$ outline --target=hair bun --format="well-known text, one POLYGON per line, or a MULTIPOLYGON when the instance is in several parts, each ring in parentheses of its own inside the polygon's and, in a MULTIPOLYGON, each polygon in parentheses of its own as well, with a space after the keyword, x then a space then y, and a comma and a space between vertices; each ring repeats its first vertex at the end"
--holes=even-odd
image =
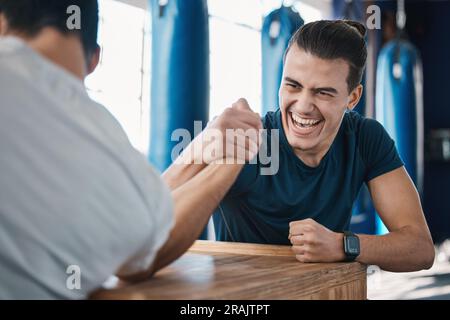
POLYGON ((361 36, 364 37, 365 37, 367 32, 367 28, 361 23, 356 21, 350 20, 344 20, 344 24, 345 23, 350 26, 356 29, 361 36))

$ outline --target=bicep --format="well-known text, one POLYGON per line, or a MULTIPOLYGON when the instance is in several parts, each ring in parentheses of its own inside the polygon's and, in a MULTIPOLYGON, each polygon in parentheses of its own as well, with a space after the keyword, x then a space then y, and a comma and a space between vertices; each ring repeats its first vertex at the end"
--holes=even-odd
POLYGON ((423 228, 427 228, 418 193, 412 181, 404 167, 401 167, 377 177, 369 181, 368 185, 375 208, 389 231, 395 231, 407 226, 423 228))

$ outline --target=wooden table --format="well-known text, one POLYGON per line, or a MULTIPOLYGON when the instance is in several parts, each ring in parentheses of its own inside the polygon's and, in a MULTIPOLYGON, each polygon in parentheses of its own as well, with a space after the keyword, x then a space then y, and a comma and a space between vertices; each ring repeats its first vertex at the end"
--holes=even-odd
POLYGON ((159 300, 198 299, 314 299, 366 299, 367 295, 366 282, 366 267, 358 263, 303 264, 296 260, 289 246, 282 246, 205 241, 197 241, 188 252, 170 266, 158 272, 152 279, 138 284, 128 285, 120 282, 114 289, 100 291, 94 295, 93 299, 155 299, 159 300))

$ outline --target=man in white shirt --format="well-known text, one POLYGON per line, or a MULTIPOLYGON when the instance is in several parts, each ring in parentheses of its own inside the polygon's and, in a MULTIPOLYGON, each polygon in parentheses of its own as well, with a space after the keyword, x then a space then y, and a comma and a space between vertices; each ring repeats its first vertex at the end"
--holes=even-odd
MULTIPOLYGON (((112 275, 131 281, 145 279, 177 258, 187 250, 203 229, 211 214, 234 181, 242 168, 240 164, 222 165, 217 163, 220 158, 210 160, 208 165, 186 161, 175 164, 163 174, 163 179, 150 167, 143 156, 133 149, 119 124, 106 110, 89 98, 83 84, 84 78, 95 69, 99 58, 99 50, 97 44, 98 6, 96 0, 0 0, 0 299, 23 299, 86 298, 112 275), (66 28, 67 9, 71 4, 81 7, 81 29, 73 31, 66 28), (80 286, 70 286, 67 280, 74 270, 80 273, 80 286)), ((226 128, 262 128, 259 116, 251 111, 245 101, 241 100, 209 126, 224 132, 226 128)), ((253 157, 256 149, 246 145, 246 159, 253 157)), ((193 159, 199 155, 185 154, 185 158, 193 159)))

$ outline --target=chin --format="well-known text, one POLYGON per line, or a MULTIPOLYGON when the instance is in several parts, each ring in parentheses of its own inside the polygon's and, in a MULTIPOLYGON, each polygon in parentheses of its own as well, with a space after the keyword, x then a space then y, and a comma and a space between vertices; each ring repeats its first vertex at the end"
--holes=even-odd
POLYGON ((288 136, 288 141, 291 147, 299 151, 308 151, 316 149, 319 144, 316 140, 315 138, 314 141, 305 141, 305 139, 301 139, 290 136, 289 138, 288 136))

